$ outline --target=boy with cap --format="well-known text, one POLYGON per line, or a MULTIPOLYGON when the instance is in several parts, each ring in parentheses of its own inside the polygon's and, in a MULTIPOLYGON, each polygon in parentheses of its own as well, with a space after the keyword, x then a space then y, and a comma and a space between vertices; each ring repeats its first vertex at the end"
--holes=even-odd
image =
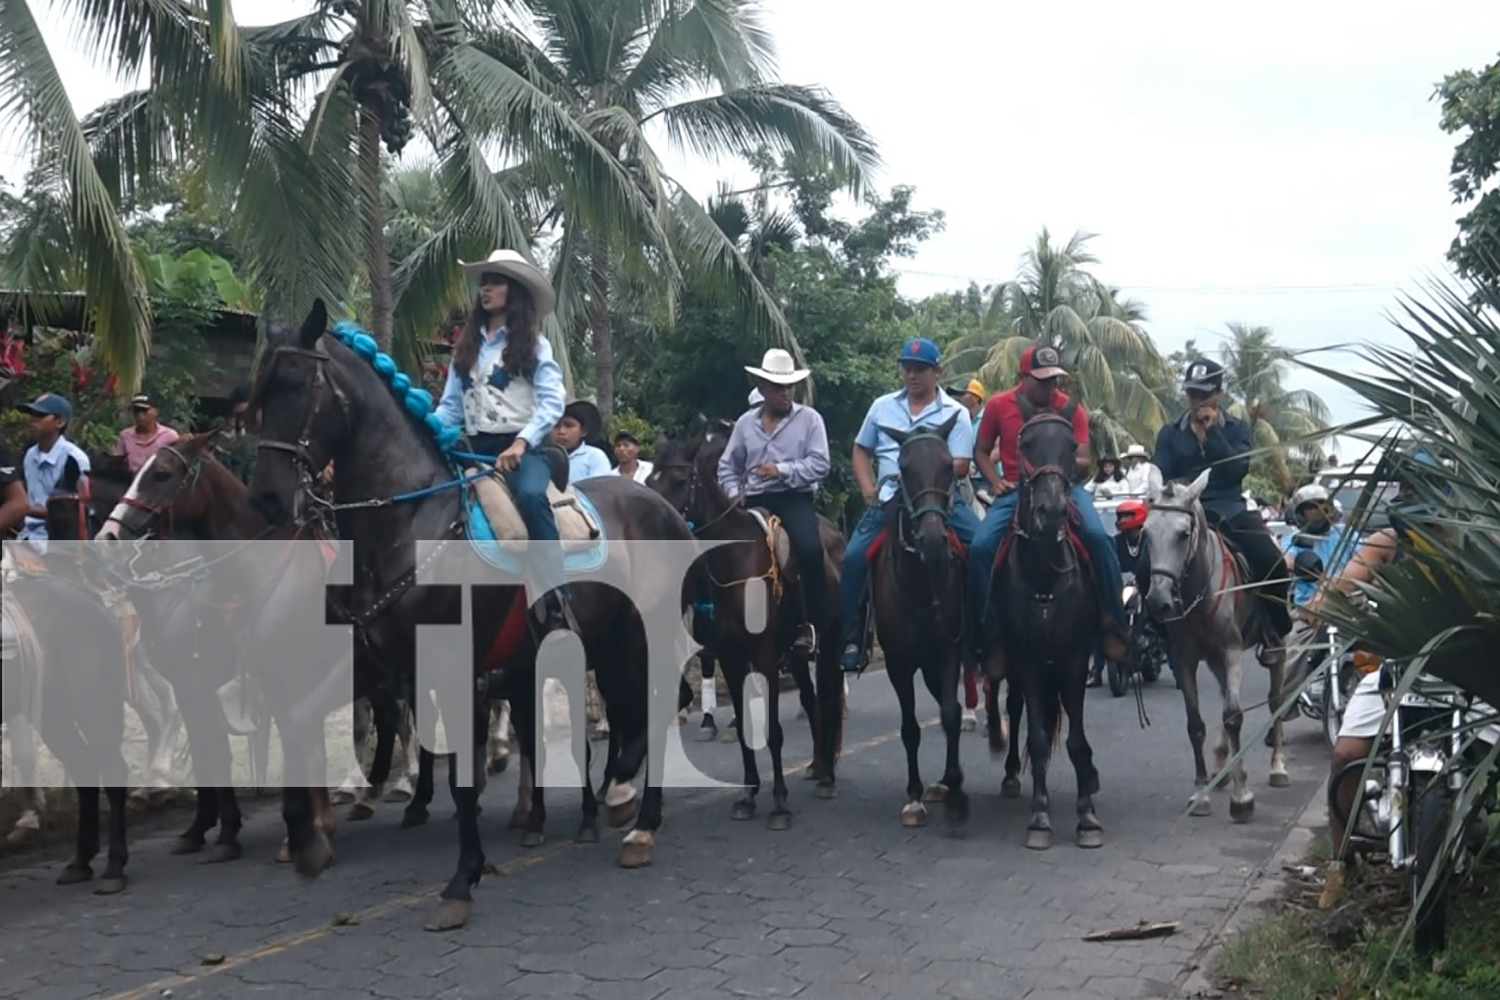
POLYGON ((1095 573, 1098 596, 1106 618, 1102 649, 1111 660, 1122 661, 1128 651, 1128 632, 1121 596, 1121 573, 1112 538, 1106 530, 1087 490, 1078 482, 1091 468, 1090 430, 1086 410, 1058 388, 1058 381, 1066 375, 1056 348, 1040 345, 1027 348, 1020 361, 1020 380, 1015 387, 990 399, 982 416, 973 458, 996 496, 970 550, 970 570, 978 638, 984 635, 993 563, 1019 503, 1020 461, 1018 446, 1020 432, 1030 415, 1045 412, 1070 413, 1074 436, 1078 444, 1071 496, 1081 520, 1081 534, 1095 573), (998 444, 1000 469, 991 458, 991 451, 998 444))
POLYGON ((115 454, 125 457, 130 471, 135 474, 155 452, 163 446, 176 442, 180 436, 177 431, 159 422, 159 402, 153 395, 142 392, 131 399, 130 407, 134 420, 133 426, 122 429, 117 438, 115 454))
POLYGON ((972 544, 980 524, 972 509, 959 498, 959 483, 968 476, 973 449, 973 428, 966 410, 938 386, 943 366, 938 345, 922 337, 906 341, 898 356, 904 388, 878 397, 871 405, 855 440, 852 458, 854 475, 866 504, 865 512, 851 533, 842 564, 841 589, 842 618, 846 635, 840 663, 845 673, 863 670, 865 627, 861 610, 865 601, 869 548, 885 523, 888 502, 896 495, 900 444, 883 431, 883 426, 907 432, 917 427, 937 427, 956 414, 957 418, 947 439, 954 462, 956 478, 950 527, 965 547, 972 544))
POLYGON ((18 534, 18 539, 43 543, 47 540, 46 513, 47 500, 56 487, 68 458, 73 458, 84 475, 90 472, 90 464, 87 454, 63 435, 73 412, 67 399, 54 393, 44 393, 31 402, 17 408, 31 417, 30 428, 35 442, 24 454, 23 465, 29 509, 18 534))
POLYGON ((633 433, 627 430, 620 430, 614 436, 612 443, 618 464, 615 470, 616 474, 629 478, 638 483, 644 484, 653 471, 653 463, 640 458, 640 443, 633 433))

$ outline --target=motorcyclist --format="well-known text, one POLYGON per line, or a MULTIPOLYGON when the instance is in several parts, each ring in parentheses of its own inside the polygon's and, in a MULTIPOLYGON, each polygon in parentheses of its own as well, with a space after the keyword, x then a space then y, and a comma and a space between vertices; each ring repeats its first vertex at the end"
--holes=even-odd
POLYGON ((1310 551, 1316 555, 1325 575, 1336 576, 1354 552, 1354 544, 1345 525, 1335 523, 1336 516, 1329 491, 1319 484, 1307 484, 1293 494, 1291 522, 1298 530, 1284 539, 1283 548, 1289 570, 1293 570, 1294 581, 1293 592, 1294 605, 1299 608, 1311 600, 1317 589, 1317 581, 1296 575, 1295 564, 1300 553, 1310 551))
MULTIPOLYGON (((1121 502, 1115 512, 1116 533, 1114 538, 1118 561, 1122 571, 1122 585, 1127 580, 1137 588, 1137 601, 1143 602, 1150 583, 1149 567, 1146 563, 1144 529, 1148 512, 1147 504, 1140 499, 1130 498, 1121 502)), ((1156 622, 1150 615, 1139 615, 1134 623, 1137 630, 1149 630, 1160 639, 1166 649, 1169 666, 1171 663, 1171 651, 1164 624, 1156 622)), ((1102 657, 1096 651, 1094 663, 1096 671, 1101 664, 1102 657)), ((1140 636, 1136 636, 1138 650, 1140 636)))

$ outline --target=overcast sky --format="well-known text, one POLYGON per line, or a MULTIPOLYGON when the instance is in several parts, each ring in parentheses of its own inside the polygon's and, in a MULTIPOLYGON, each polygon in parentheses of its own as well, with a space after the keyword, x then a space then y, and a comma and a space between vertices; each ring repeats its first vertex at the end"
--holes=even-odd
MULTIPOLYGON (((1383 315, 1425 275, 1447 273, 1443 257, 1459 213, 1445 187, 1454 140, 1440 131, 1433 87, 1447 72, 1486 65, 1500 56, 1500 5, 1492 1, 1390 6, 1336 2, 1264 2, 1248 7, 1180 2, 1014 4, 936 0, 923 4, 885 0, 765 0, 768 25, 777 39, 783 80, 824 85, 878 139, 885 163, 877 185, 914 184, 918 207, 944 209, 948 227, 900 265, 902 292, 918 295, 1008 278, 1041 226, 1063 239, 1079 228, 1095 233, 1096 275, 1147 305, 1149 332, 1165 353, 1192 337, 1215 348, 1229 320, 1270 325, 1283 343, 1302 349, 1352 342, 1403 340, 1383 315)), ((123 88, 69 45, 69 34, 43 0, 22 0, 45 12, 48 38, 79 111, 93 107, 123 88)), ((743 167, 678 160, 677 176, 702 197, 743 167)), ((235 14, 245 24, 279 20, 310 6, 297 0, 235 0, 235 14)), ((1323 392, 1340 420, 1360 415, 1356 400, 1329 382, 1301 373, 1294 382, 1323 392)), ((22 171, 11 139, 0 154, 0 173, 15 181, 22 171)))

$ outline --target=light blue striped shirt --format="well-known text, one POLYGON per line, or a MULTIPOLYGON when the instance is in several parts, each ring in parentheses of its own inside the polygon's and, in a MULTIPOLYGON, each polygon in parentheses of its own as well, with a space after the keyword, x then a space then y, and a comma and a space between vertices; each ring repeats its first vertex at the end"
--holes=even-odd
POLYGON ((911 412, 907 392, 903 389, 878 397, 871 406, 855 439, 857 445, 875 453, 877 483, 884 483, 879 487, 878 502, 884 503, 897 491, 898 459, 901 444, 879 428, 885 427, 905 432, 918 427, 937 427, 955 413, 959 416, 948 436, 948 447, 954 459, 972 459, 975 443, 974 427, 966 409, 939 387, 935 399, 914 416, 911 412))
POLYGON ((569 483, 577 482, 588 478, 610 474, 614 471, 605 453, 600 449, 587 443, 582 443, 569 454, 569 483))
MULTIPOLYGON (((74 458, 83 474, 89 474, 90 464, 87 454, 64 436, 60 436, 49 451, 43 453, 37 443, 28 448, 23 459, 23 464, 28 500, 32 505, 45 507, 61 476, 68 457, 74 458)), ((19 540, 45 541, 48 537, 46 520, 27 515, 17 535, 19 540)))

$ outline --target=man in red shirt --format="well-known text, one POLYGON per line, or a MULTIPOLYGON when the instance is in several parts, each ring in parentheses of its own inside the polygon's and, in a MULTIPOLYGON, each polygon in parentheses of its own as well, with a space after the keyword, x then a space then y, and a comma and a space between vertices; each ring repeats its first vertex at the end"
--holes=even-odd
POLYGON ((1019 433, 1025 421, 1022 399, 1034 414, 1072 409, 1071 418, 1078 450, 1071 498, 1081 517, 1081 536, 1094 567, 1101 605, 1116 629, 1107 629, 1103 641, 1105 655, 1116 661, 1125 659, 1128 633, 1121 596, 1122 577, 1114 545, 1080 479, 1088 474, 1091 464, 1089 423, 1085 408, 1058 389, 1059 380, 1066 375, 1055 347, 1034 345, 1022 355, 1020 381, 1012 390, 992 396, 984 408, 976 438, 974 462, 996 496, 970 548, 971 593, 975 599, 978 635, 983 637, 985 614, 990 605, 990 588, 993 563, 1018 506, 1021 475, 1018 447, 1019 433), (999 470, 990 455, 998 441, 999 470))

